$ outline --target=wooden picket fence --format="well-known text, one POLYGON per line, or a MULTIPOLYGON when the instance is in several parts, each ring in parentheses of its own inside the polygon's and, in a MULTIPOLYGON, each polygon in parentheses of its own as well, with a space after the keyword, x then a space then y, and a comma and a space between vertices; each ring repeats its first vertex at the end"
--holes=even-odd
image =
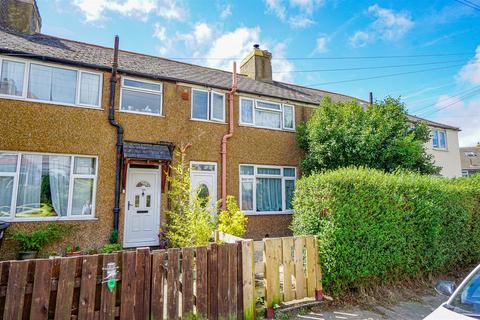
POLYGON ((0 315, 5 319, 173 319, 185 318, 191 315, 205 319, 244 319, 244 287, 253 281, 248 272, 244 283, 242 267, 242 247, 248 248, 249 242, 219 245, 215 244, 204 247, 161 250, 151 251, 147 248, 110 254, 63 258, 0 262, 0 315), (105 282, 107 264, 114 262, 118 267, 116 285, 111 292, 105 282))
POLYGON ((275 306, 283 302, 303 299, 307 297, 321 300, 323 295, 323 291, 321 279, 321 271, 319 263, 317 238, 313 236, 296 236, 298 237, 268 238, 263 240, 264 246, 263 256, 264 270, 264 283, 266 311, 267 318, 273 318, 275 306))

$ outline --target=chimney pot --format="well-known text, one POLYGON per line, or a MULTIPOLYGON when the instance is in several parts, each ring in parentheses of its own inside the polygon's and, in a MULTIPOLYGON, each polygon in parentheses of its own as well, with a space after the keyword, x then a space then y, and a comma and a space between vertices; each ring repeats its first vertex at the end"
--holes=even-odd
POLYGON ((258 49, 260 48, 260 45, 259 44, 255 44, 254 43, 253 48, 258 49))
POLYGON ((240 62, 240 72, 246 75, 250 78, 261 81, 268 82, 272 82, 272 68, 271 63, 272 55, 269 51, 265 50, 261 50, 259 44, 253 44, 253 50, 240 62))

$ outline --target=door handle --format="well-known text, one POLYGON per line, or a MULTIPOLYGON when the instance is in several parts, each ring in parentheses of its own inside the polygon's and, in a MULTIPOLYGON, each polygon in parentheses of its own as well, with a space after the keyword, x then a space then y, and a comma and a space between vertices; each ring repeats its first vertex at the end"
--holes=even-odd
POLYGON ((128 201, 127 206, 127 210, 130 210, 131 205, 130 201, 128 201))

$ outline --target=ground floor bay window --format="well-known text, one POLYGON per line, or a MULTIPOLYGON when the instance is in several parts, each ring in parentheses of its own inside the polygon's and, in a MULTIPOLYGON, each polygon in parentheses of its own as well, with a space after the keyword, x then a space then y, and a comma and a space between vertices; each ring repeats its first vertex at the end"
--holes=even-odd
POLYGON ((292 167, 267 166, 249 165, 240 165, 240 204, 241 210, 247 213, 291 213, 293 208, 292 205, 293 194, 295 186, 296 176, 296 168, 292 167))
POLYGON ((97 157, 50 154, 5 152, 0 152, 0 218, 6 219, 25 220, 73 219, 90 218, 94 216, 97 169, 97 157))

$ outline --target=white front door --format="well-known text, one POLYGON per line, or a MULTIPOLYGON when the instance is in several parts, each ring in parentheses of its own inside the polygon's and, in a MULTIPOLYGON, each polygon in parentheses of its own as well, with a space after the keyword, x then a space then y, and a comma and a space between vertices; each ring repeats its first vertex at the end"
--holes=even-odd
POLYGON ((200 197, 210 197, 210 204, 213 208, 217 200, 217 164, 212 162, 191 162, 190 166, 191 182, 192 191, 199 192, 200 197))
POLYGON ((160 196, 161 192, 160 175, 160 170, 156 169, 128 168, 125 202, 124 240, 123 247, 155 246, 159 244, 159 239, 158 237, 160 225, 160 196))

